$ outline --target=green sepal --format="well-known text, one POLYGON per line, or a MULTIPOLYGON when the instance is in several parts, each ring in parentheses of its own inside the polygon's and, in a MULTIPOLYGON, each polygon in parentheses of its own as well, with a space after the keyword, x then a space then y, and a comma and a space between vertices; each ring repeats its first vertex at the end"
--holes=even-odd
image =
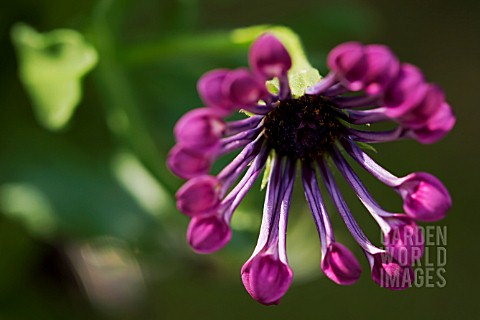
POLYGON ((371 151, 377 153, 377 150, 370 144, 362 142, 356 142, 357 146, 361 148, 362 150, 367 151, 371 151))

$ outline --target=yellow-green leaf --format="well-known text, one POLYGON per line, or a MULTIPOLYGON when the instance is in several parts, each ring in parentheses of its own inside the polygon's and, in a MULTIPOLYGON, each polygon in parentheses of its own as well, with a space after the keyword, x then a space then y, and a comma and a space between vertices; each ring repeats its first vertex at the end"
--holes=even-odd
POLYGON ((11 32, 12 40, 16 48, 19 65, 19 76, 25 88, 31 99, 37 119, 42 125, 51 130, 59 130, 67 124, 81 99, 81 78, 93 68, 97 61, 97 54, 95 50, 78 31, 66 29, 59 29, 43 34, 39 33, 31 27, 25 24, 18 24, 13 27, 11 32))

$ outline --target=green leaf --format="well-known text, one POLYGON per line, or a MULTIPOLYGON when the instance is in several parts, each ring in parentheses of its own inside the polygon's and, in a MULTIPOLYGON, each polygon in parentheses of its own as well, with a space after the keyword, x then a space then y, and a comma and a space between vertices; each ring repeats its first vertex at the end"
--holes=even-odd
POLYGON ((266 186, 268 182, 270 174, 274 154, 273 150, 268 157, 267 161, 266 162, 264 174, 262 179, 261 186, 260 190, 263 190, 266 186))
MULTIPOLYGON (((293 97, 299 97, 303 95, 306 89, 319 81, 321 77, 317 69, 313 68, 310 64, 303 49, 300 39, 291 29, 283 26, 274 26, 262 25, 247 28, 237 29, 232 32, 232 41, 235 43, 246 43, 253 42, 257 37, 266 32, 272 33, 283 43, 290 54, 292 59, 292 67, 290 70, 288 75, 293 97)), ((278 92, 278 80, 274 79, 274 80, 267 82, 267 88, 273 92, 278 92)))
POLYGON ((26 24, 17 24, 12 28, 11 35, 14 46, 15 45, 19 62, 19 76, 32 101, 37 118, 42 125, 51 130, 58 130, 66 125, 81 99, 81 78, 93 68, 97 61, 97 54, 95 50, 84 38, 79 32, 67 29, 58 29, 42 35, 26 24))

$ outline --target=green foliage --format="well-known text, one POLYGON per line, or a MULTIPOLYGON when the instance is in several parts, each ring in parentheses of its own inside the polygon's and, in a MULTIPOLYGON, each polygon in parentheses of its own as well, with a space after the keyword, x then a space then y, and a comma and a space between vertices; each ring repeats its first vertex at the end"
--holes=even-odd
POLYGON ((93 68, 97 61, 97 54, 94 48, 86 42, 83 36, 77 31, 66 29, 59 29, 43 34, 39 33, 26 24, 17 24, 12 29, 12 40, 16 47, 19 61, 19 75, 31 99, 39 122, 50 130, 58 130, 65 126, 71 117, 81 98, 81 78, 93 68))

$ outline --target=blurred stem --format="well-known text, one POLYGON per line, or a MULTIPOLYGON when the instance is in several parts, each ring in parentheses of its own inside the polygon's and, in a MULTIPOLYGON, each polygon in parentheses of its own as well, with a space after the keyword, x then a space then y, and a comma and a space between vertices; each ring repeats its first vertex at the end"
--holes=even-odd
POLYGON ((131 89, 128 78, 122 65, 118 59, 114 33, 107 19, 107 14, 114 1, 110 0, 104 0, 99 3, 92 21, 92 30, 88 35, 98 51, 100 59, 94 75, 107 109, 108 125, 120 142, 126 143, 139 158, 145 166, 160 182, 170 194, 174 194, 176 187, 171 181, 171 175, 165 165, 165 159, 161 154, 166 154, 167 150, 160 150, 158 146, 154 141, 151 136, 134 94, 131 89))
POLYGON ((219 32, 214 33, 191 35, 179 35, 172 38, 164 38, 157 40, 130 46, 124 49, 121 57, 123 62, 131 66, 148 65, 163 60, 175 57, 183 57, 205 55, 211 56, 215 55, 219 56, 236 52, 245 52, 250 43, 242 43, 234 42, 232 38, 231 32, 219 32))
MULTIPOLYGON (((98 51, 100 59, 97 67, 94 71, 94 77, 106 106, 108 125, 119 141, 124 144, 135 154, 145 167, 160 183, 170 195, 174 194, 177 187, 171 182, 171 175, 165 165, 165 158, 161 154, 166 154, 167 150, 161 150, 151 136, 143 116, 140 111, 141 107, 137 101, 126 73, 118 59, 115 38, 114 26, 118 25, 118 21, 109 22, 106 15, 111 13, 112 6, 116 0, 104 0, 99 2, 94 11, 90 32, 86 33, 98 51)), ((162 223, 155 226, 161 230, 154 235, 160 239, 163 256, 188 259, 190 252, 186 250, 183 237, 179 237, 179 220, 169 217, 171 216, 167 214, 162 216, 170 221, 167 228, 162 223)), ((172 199, 168 199, 163 210, 170 212, 176 211, 172 199)))

